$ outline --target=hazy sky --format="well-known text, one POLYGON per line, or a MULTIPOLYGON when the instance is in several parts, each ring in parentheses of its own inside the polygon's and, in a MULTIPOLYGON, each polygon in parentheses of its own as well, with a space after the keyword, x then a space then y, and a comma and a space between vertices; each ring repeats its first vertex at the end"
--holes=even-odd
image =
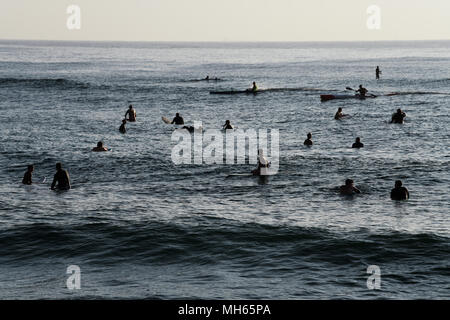
POLYGON ((99 40, 158 41, 251 41, 380 40, 409 40, 450 39, 450 0, 0 0, 0 39, 99 40), (81 29, 69 31, 66 25, 68 15, 65 10, 72 4, 78 5, 81 10, 81 29), (381 28, 377 30, 369 30, 366 23, 369 16, 366 11, 370 5, 377 5, 381 10, 381 28))

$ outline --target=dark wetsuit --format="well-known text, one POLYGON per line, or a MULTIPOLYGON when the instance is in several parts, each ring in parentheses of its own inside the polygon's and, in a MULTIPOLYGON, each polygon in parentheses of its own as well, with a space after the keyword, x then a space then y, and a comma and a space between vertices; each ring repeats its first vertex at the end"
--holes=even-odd
POLYGON ((379 68, 376 68, 376 79, 379 79, 380 78, 380 74, 381 72, 379 68))
POLYGON ((30 185, 32 184, 32 172, 28 171, 27 171, 24 176, 22 182, 23 184, 30 185))
POLYGON ((175 117, 171 123, 173 124, 182 125, 184 124, 184 119, 180 116, 176 117, 175 117))
POLYGON ((394 123, 398 124, 402 124, 404 123, 404 119, 406 116, 407 115, 403 112, 399 113, 397 112, 392 115, 392 119, 391 122, 394 123))
POLYGON ((360 148, 364 147, 364 144, 360 142, 355 142, 352 146, 352 148, 360 148))
POLYGON ((68 190, 71 188, 69 175, 67 171, 63 169, 59 169, 54 176, 53 183, 52 181, 51 189, 54 189, 57 183, 57 188, 60 190, 68 190))
POLYGON ((392 189, 391 194, 391 199, 394 200, 407 200, 409 197, 409 193, 407 189, 407 188, 403 187, 400 187, 392 189))
POLYGON ((304 145, 308 146, 312 146, 313 144, 312 140, 308 139, 307 138, 304 142, 304 145))
POLYGON ((120 132, 122 133, 126 133, 126 131, 125 124, 122 124, 119 129, 120 132))
POLYGON ((231 129, 232 129, 234 128, 230 125, 232 124, 226 124, 226 126, 225 124, 223 128, 226 130, 231 129))
POLYGON ((127 120, 130 122, 135 122, 136 120, 136 113, 134 109, 130 109, 126 112, 125 117, 126 117, 128 113, 129 117, 127 120))

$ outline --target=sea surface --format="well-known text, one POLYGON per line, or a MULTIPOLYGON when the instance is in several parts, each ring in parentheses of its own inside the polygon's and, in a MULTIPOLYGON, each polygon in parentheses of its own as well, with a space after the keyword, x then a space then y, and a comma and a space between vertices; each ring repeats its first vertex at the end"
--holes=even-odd
POLYGON ((450 269, 449 162, 450 42, 238 43, 153 43, 0 41, 0 299, 378 299, 450 299, 450 269), (178 111, 189 125, 201 120, 204 129, 219 129, 228 118, 236 128, 279 130, 280 172, 265 179, 244 175, 256 167, 251 164, 174 164, 171 157, 174 127, 161 121, 162 115, 171 119, 178 111), (377 99, 320 101, 320 94, 353 94, 346 87, 355 88, 362 83, 377 99), (73 188, 67 192, 49 191, 57 161, 70 173, 73 188), (261 88, 291 88, 255 94, 210 95, 211 90, 244 90, 254 81, 261 88), (389 193, 398 178, 410 190, 410 201, 397 202, 390 200, 389 193), (341 197, 336 190, 348 178, 352 178, 362 194, 352 197, 341 197), (81 289, 69 290, 67 267, 76 264, 81 269, 81 289), (129 103, 137 110, 137 122, 127 124, 128 133, 122 135, 118 130, 129 103), (381 289, 368 289, 368 266, 380 267, 381 289), (20 184, 28 163, 35 166, 33 181, 44 183, 27 186, 20 184), (403 125, 389 124, 390 116, 399 107, 408 114, 403 125), (339 121, 332 119, 339 106, 352 117, 339 121), (90 152, 100 139, 111 151, 103 153, 90 152), (358 150, 350 147, 358 135, 366 146, 358 150), (312 132, 313 148, 302 146, 308 132, 312 132), (192 81, 206 76, 219 77, 223 81, 192 81), (383 72, 379 81, 374 78, 377 64, 383 72))

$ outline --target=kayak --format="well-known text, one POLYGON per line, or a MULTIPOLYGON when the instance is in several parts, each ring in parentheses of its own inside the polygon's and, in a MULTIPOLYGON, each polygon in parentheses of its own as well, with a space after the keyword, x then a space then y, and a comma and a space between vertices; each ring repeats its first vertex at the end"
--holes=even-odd
POLYGON ((264 90, 258 90, 254 91, 250 89, 246 89, 248 90, 234 91, 236 90, 226 91, 210 91, 210 94, 220 94, 224 95, 241 94, 257 94, 255 93, 266 91, 264 90))
POLYGON ((363 97, 362 96, 357 94, 355 95, 343 95, 345 94, 337 95, 331 94, 328 94, 324 95, 320 95, 320 98, 322 102, 336 99, 359 99, 363 100, 367 98, 375 98, 378 96, 372 95, 371 95, 363 97))

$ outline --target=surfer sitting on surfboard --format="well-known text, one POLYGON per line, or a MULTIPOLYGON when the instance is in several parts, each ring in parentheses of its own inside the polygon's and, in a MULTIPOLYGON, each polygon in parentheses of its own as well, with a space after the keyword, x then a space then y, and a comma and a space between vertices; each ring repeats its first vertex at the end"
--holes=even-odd
POLYGON ((56 169, 57 171, 54 177, 53 181, 51 185, 51 189, 54 190, 56 188, 60 190, 69 190, 71 187, 70 182, 70 178, 68 173, 67 170, 62 169, 62 165, 61 163, 57 163, 56 165, 56 169))
POLYGON ((172 121, 171 124, 183 125, 184 123, 184 119, 178 114, 180 113, 176 113, 176 115, 172 121))
POLYGON ((29 164, 26 173, 24 175, 22 182, 23 184, 30 185, 32 184, 32 174, 34 170, 34 166, 29 164))
POLYGON ((307 146, 312 146, 313 144, 312 139, 311 141, 312 135, 313 134, 309 133, 307 134, 307 138, 304 142, 304 145, 307 146))
POLYGON ((253 175, 261 175, 261 169, 263 169, 265 173, 270 166, 270 165, 269 161, 264 157, 263 153, 263 149, 259 149, 258 152, 258 167, 254 170, 252 172, 253 175))
POLYGON ((397 109, 397 112, 392 115, 391 123, 402 124, 404 123, 404 119, 406 116, 405 111, 404 113, 401 109, 397 109))
POLYGON ((92 151, 97 152, 109 151, 108 150, 106 147, 105 148, 102 141, 100 141, 97 143, 97 147, 94 147, 92 150, 92 151))
POLYGON ((130 105, 128 110, 127 110, 125 114, 125 119, 129 114, 129 118, 127 120, 130 122, 135 122, 136 120, 136 113, 135 109, 133 109, 132 105, 130 105))
POLYGON ((233 127, 230 122, 230 120, 226 120, 225 124, 223 125, 223 129, 227 130, 229 129, 233 129, 233 127))

